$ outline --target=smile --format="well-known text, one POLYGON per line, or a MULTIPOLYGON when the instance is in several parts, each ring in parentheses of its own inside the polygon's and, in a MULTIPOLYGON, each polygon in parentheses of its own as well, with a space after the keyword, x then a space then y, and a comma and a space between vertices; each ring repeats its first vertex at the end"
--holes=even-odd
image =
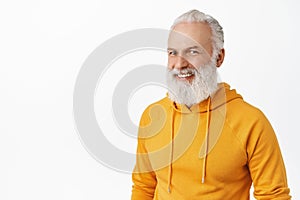
POLYGON ((189 73, 181 73, 176 75, 180 78, 186 78, 191 76, 195 74, 191 72, 187 72, 189 73))

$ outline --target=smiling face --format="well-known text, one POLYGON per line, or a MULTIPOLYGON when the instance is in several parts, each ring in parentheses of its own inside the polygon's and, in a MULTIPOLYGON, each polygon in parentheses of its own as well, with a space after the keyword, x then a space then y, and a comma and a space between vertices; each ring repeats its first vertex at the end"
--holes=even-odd
POLYGON ((220 60, 213 55, 213 49, 211 31, 210 27, 206 23, 197 22, 193 23, 178 23, 170 33, 168 43, 168 67, 167 74, 168 96, 171 100, 177 103, 184 104, 189 107, 206 99, 216 91, 217 87, 217 74, 218 60, 220 60))
POLYGON ((210 61, 213 51, 211 30, 208 24, 200 22, 196 22, 192 23, 181 23, 177 24, 171 32, 169 36, 168 45, 168 70, 175 70, 180 71, 175 75, 178 80, 191 82, 195 77, 195 76, 191 69, 195 69, 198 70, 200 66, 202 66, 206 64, 210 61))

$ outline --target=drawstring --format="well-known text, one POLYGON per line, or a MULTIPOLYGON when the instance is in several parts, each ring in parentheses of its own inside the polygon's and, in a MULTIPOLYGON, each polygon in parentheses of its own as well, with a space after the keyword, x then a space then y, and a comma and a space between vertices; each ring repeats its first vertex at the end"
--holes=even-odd
POLYGON ((207 109, 206 115, 207 114, 206 128, 205 131, 205 139, 204 143, 205 153, 203 162, 202 171, 202 176, 201 180, 202 184, 205 182, 206 168, 206 164, 208 149, 208 142, 209 138, 208 140, 209 129, 210 113, 210 108, 211 100, 209 96, 208 100, 207 109))
MULTIPOLYGON (((204 144, 205 152, 204 161, 203 159, 202 173, 201 182, 203 183, 205 182, 206 168, 206 163, 208 150, 209 134, 210 113, 210 108, 211 100, 209 96, 208 101, 206 113, 207 117, 205 132, 204 144)), ((171 107, 172 112, 171 113, 171 145, 170 158, 170 162, 168 172, 168 189, 167 187, 168 193, 171 193, 171 187, 172 169, 173 158, 174 146, 174 116, 175 112, 173 108, 171 107)), ((173 101, 175 108, 176 110, 176 105, 173 101)))
POLYGON ((173 108, 171 107, 172 112, 171 115, 172 119, 171 120, 171 145, 170 158, 170 162, 168 172, 168 193, 171 193, 171 185, 172 169, 173 158, 174 144, 174 140, 173 142, 174 136, 174 113, 175 113, 173 108))

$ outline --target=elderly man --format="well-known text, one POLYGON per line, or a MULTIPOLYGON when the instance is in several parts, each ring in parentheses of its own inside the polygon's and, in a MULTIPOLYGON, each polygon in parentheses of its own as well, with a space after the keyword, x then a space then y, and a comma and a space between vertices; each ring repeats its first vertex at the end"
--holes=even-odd
POLYGON ((250 188, 253 182, 254 190, 255 199, 278 199, 283 200, 290 199, 284 164, 278 143, 274 132, 268 120, 260 110, 245 102, 241 96, 226 83, 218 83, 216 68, 221 66, 225 53, 223 46, 224 41, 222 28, 214 18, 196 10, 192 10, 177 18, 171 28, 168 43, 168 65, 167 76, 168 92, 167 97, 147 107, 142 116, 140 122, 136 165, 132 175, 133 181, 132 200, 166 200, 170 199, 177 200, 207 199, 220 200, 248 200, 250 188))

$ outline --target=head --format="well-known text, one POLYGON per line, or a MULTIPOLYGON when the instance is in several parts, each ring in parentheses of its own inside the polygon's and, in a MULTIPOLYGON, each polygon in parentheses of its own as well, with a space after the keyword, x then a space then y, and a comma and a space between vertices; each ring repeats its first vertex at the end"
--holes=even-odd
POLYGON ((168 62, 167 81, 169 88, 169 98, 174 101, 189 106, 200 102, 207 98, 215 92, 217 88, 217 74, 216 69, 221 66, 224 59, 225 52, 223 48, 224 41, 222 28, 214 18, 196 10, 191 10, 177 18, 171 28, 171 29, 168 41, 168 62))

